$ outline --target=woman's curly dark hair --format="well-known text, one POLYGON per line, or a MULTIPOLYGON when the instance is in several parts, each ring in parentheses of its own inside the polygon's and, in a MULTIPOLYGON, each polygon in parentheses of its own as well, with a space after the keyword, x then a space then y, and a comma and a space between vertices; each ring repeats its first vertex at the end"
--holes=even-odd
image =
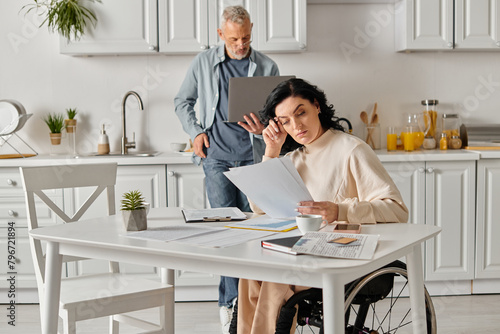
MULTIPOLYGON (((293 78, 279 84, 271 93, 267 98, 263 110, 260 111, 261 122, 266 126, 269 124, 269 120, 275 118, 276 116, 275 112, 276 106, 289 97, 300 97, 309 101, 313 104, 317 102, 320 108, 319 118, 321 124, 324 129, 328 129, 332 128, 337 130, 344 131, 344 128, 339 124, 338 117, 335 116, 335 111, 333 105, 328 103, 325 93, 319 88, 300 78, 293 78)), ((302 146, 294 140, 288 135, 282 150, 290 151, 302 146)))

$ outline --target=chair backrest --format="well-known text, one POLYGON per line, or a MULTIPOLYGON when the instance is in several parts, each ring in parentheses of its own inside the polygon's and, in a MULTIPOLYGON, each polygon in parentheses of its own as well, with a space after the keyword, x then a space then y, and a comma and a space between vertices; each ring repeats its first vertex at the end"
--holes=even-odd
MULTIPOLYGON (((27 208, 28 228, 30 230, 38 227, 38 222, 36 210, 35 195, 41 199, 57 216, 67 223, 78 221, 94 202, 103 191, 106 190, 109 215, 115 214, 115 191, 117 164, 115 163, 101 164, 63 165, 52 166, 32 167, 20 167, 20 171, 24 189, 27 208), (52 199, 48 197, 44 191, 56 189, 77 188, 82 187, 96 187, 95 189, 76 212, 70 216, 59 207, 52 199)), ((30 244, 40 296, 41 289, 44 283, 45 259, 40 241, 30 237, 30 244)))

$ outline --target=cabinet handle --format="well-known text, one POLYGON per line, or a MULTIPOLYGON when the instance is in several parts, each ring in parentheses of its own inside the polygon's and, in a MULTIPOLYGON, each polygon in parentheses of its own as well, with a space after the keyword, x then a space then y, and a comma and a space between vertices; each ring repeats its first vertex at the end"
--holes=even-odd
POLYGON ((149 48, 150 51, 155 51, 156 50, 156 46, 152 45, 150 45, 149 48))
POLYGON ((434 172, 434 168, 430 167, 428 168, 427 169, 428 174, 429 173, 433 173, 434 172))
POLYGON ((497 41, 496 44, 496 46, 500 47, 500 41, 497 41))
POLYGON ((16 217, 18 215, 17 212, 16 212, 12 210, 8 210, 8 215, 12 217, 16 217))
POLYGON ((208 48, 208 46, 206 45, 202 45, 199 47, 203 50, 207 50, 208 48))
POLYGON ((299 48, 303 50, 306 49, 306 45, 302 43, 299 45, 299 48))
POLYGON ((16 184, 16 182, 15 181, 11 179, 7 179, 7 184, 13 186, 17 185, 16 184))
POLYGON ((425 172, 425 168, 421 167, 419 168, 418 169, 419 174, 420 173, 424 173, 425 172))
POLYGON ((448 42, 447 45, 448 48, 453 48, 453 46, 454 46, 452 42, 448 42))
POLYGON ((175 176, 175 172, 174 171, 170 171, 169 170, 168 175, 172 177, 175 176))

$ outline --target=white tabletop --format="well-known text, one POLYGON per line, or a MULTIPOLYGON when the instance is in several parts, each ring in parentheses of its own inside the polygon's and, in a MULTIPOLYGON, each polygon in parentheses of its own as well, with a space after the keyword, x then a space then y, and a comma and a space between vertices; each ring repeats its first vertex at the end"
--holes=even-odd
MULTIPOLYGON (((66 224, 35 229, 29 233, 36 239, 59 242, 61 254, 76 255, 69 249, 81 245, 95 250, 94 258, 111 259, 106 250, 111 248, 130 255, 130 259, 142 254, 135 261, 140 263, 185 270, 191 270, 254 279, 275 281, 278 274, 281 283, 298 284, 299 275, 283 276, 283 271, 298 271, 305 273, 327 273, 333 271, 344 274, 346 279, 354 279, 360 276, 360 271, 367 273, 407 254, 412 247, 439 233, 440 228, 433 226, 409 224, 391 224, 363 225, 361 233, 372 234, 380 234, 379 244, 372 260, 357 260, 325 258, 305 255, 295 256, 261 248, 259 239, 230 247, 218 248, 194 246, 173 241, 169 242, 132 238, 126 236, 127 232, 123 228, 121 214, 113 216, 66 224), (215 262, 222 266, 214 266, 215 262)), ((185 224, 179 208, 152 209, 148 217, 148 227, 157 227, 169 225, 185 224)), ((302 284, 318 287, 322 284, 321 275, 307 275, 308 279, 300 280, 302 284)), ((269 237, 296 235, 300 232, 296 230, 269 237)), ((215 226, 223 226, 225 223, 209 223, 215 226)))

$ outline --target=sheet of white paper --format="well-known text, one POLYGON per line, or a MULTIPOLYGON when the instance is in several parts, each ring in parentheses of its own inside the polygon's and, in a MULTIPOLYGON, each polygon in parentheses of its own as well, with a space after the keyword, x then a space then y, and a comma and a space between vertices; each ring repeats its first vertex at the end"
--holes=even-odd
POLYGON ((234 245, 239 244, 252 240, 262 238, 275 234, 275 232, 264 231, 260 231, 237 229, 231 229, 227 228, 222 230, 215 233, 205 234, 201 234, 181 239, 175 240, 177 242, 201 246, 214 247, 226 247, 234 245))
POLYGON ((278 232, 287 231, 296 228, 296 223, 295 219, 290 220, 278 219, 274 219, 267 215, 262 215, 242 222, 231 223, 225 226, 227 227, 234 228, 258 230, 273 231, 278 232))
POLYGON ((292 247, 292 251, 299 253, 339 258, 360 259, 370 259, 372 258, 378 243, 379 235, 356 234, 321 232, 308 232, 292 247), (355 245, 337 245, 333 243, 327 243, 331 240, 340 237, 354 238, 358 239, 355 245))
POLYGON ((228 178, 232 182, 244 193, 262 210, 268 215, 273 218, 290 218, 297 215, 296 208, 299 201, 314 200, 300 178, 297 179, 298 173, 290 173, 290 167, 291 161, 283 163, 282 160, 290 160, 288 156, 277 159, 273 159, 253 165, 241 167, 233 168, 224 173, 228 178))
POLYGON ((129 237, 148 239, 152 239, 164 241, 170 241, 202 234, 211 234, 221 230, 225 230, 226 229, 221 227, 199 226, 193 226, 177 225, 175 226, 168 226, 157 228, 152 228, 147 230, 134 232, 129 232, 125 235, 129 237))
POLYGON ((237 207, 228 207, 226 208, 202 209, 184 209, 182 210, 185 217, 186 221, 202 221, 206 217, 210 218, 213 217, 231 217, 231 219, 246 219, 246 215, 237 207))

